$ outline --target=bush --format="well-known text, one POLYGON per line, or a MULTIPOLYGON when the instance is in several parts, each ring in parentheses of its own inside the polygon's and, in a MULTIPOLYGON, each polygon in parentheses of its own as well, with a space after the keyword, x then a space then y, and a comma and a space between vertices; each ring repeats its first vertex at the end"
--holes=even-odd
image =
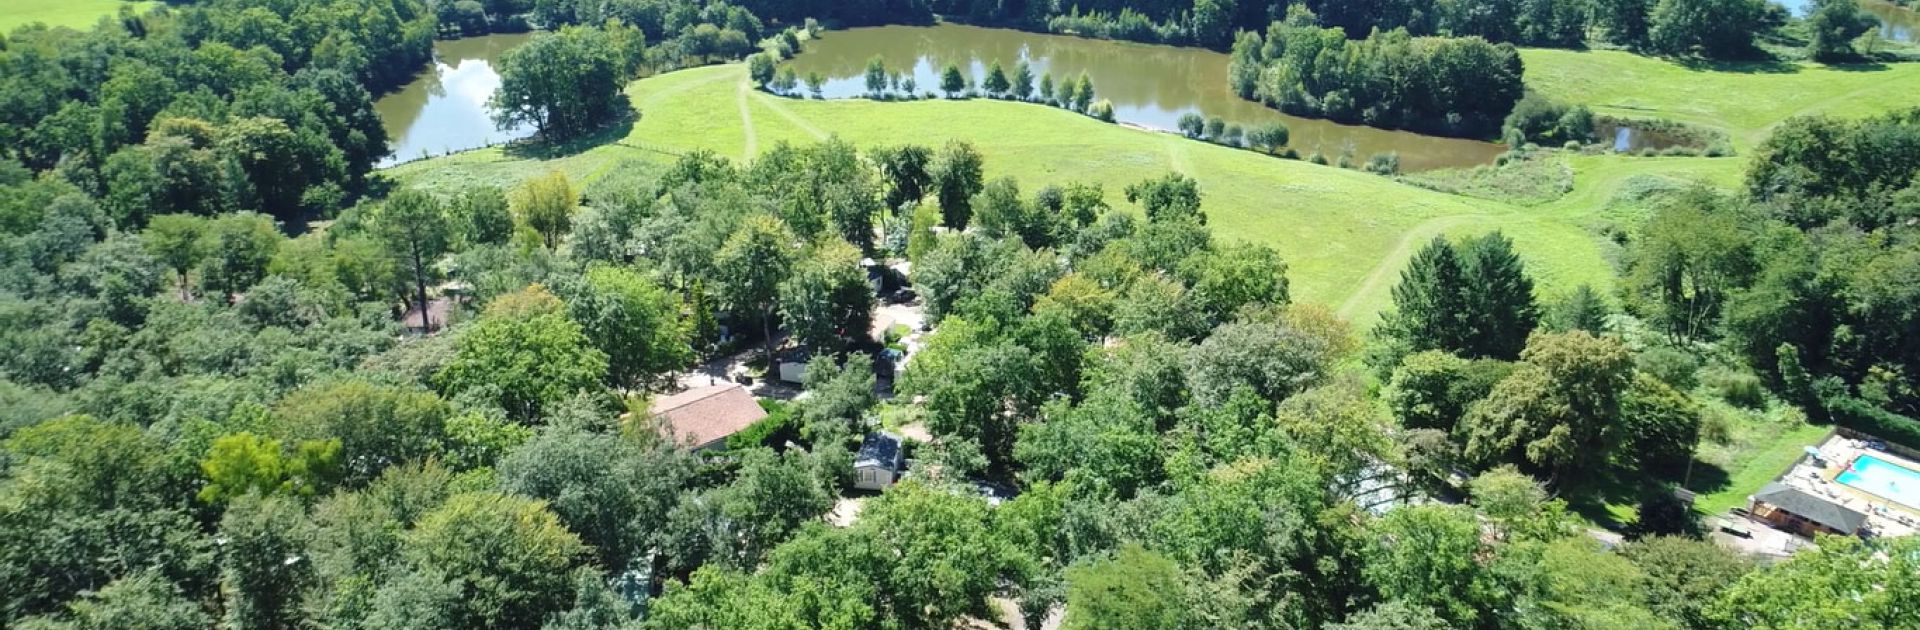
POLYGON ((1584 106, 1570 107, 1537 94, 1530 93, 1519 101, 1503 122, 1502 135, 1512 146, 1514 138, 1546 145, 1588 142, 1592 140, 1595 120, 1593 114, 1584 106))
POLYGON ((1663 346, 1656 346, 1642 351, 1636 358, 1636 368, 1680 391, 1690 391, 1698 385, 1697 373, 1700 367, 1700 361, 1694 355, 1679 349, 1663 346))
POLYGON ((1178 130, 1188 138, 1197 139, 1202 137, 1205 132, 1205 119, 1199 114, 1190 112, 1179 117, 1177 121, 1178 130))
POLYGON ((797 440, 800 436, 798 418, 787 404, 778 401, 762 399, 758 402, 769 415, 725 439, 728 450, 737 450, 761 446, 776 447, 789 441, 797 440))
POLYGON ((1090 105, 1088 114, 1097 119, 1107 122, 1114 122, 1114 107, 1111 101, 1107 99, 1102 99, 1090 105))
POLYGON ((1765 389, 1761 380, 1751 372, 1741 371, 1721 366, 1716 366, 1704 372, 1701 381, 1717 395, 1730 404, 1747 409, 1762 409, 1766 403, 1765 389))
POLYGON ((1390 176, 1398 174, 1400 170, 1400 162, 1397 152, 1375 153, 1370 157, 1366 167, 1367 171, 1381 175, 1390 176))
POLYGON ((1307 156, 1306 160, 1311 163, 1319 165, 1328 165, 1329 162, 1325 155, 1317 150, 1307 156))

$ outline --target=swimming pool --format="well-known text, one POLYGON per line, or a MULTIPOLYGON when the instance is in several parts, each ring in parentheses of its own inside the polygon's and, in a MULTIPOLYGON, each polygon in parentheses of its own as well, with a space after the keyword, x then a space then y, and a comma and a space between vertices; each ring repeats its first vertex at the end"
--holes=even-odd
POLYGON ((1858 457, 1851 466, 1836 477, 1836 481, 1874 495, 1892 500, 1908 507, 1920 509, 1920 472, 1889 462, 1872 455, 1863 454, 1858 457))

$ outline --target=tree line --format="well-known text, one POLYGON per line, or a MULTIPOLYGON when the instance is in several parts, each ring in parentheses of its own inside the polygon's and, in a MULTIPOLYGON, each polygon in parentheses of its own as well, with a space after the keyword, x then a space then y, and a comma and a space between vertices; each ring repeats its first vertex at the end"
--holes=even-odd
POLYGON ((1315 27, 1313 17, 1297 13, 1289 21, 1272 23, 1265 35, 1243 32, 1234 44, 1229 70, 1231 87, 1243 98, 1257 100, 1291 114, 1327 118, 1342 122, 1460 136, 1491 136, 1523 95, 1523 63, 1511 45, 1490 43, 1480 38, 1413 37, 1404 30, 1377 32, 1362 40, 1348 40, 1340 29, 1315 27))

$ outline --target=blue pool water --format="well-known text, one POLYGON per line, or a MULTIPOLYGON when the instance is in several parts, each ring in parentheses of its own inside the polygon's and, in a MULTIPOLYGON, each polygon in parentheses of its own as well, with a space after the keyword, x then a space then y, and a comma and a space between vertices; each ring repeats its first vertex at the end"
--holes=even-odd
POLYGON ((1883 498, 1887 498, 1911 508, 1920 509, 1920 472, 1883 460, 1872 455, 1863 455, 1857 458, 1851 467, 1837 476, 1836 481, 1883 498))

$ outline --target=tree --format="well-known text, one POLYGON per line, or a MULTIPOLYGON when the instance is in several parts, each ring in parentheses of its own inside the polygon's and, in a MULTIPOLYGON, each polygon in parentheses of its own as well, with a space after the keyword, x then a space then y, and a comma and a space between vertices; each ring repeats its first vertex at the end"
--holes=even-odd
POLYGON ((1654 3, 1649 0, 1599 0, 1594 7, 1594 22, 1605 30, 1607 40, 1616 44, 1636 48, 1644 46, 1648 43, 1650 13, 1654 3))
POLYGON ((1023 59, 1017 63, 1011 87, 1014 97, 1022 101, 1029 100, 1033 96, 1035 88, 1034 77, 1031 67, 1027 60, 1023 59))
POLYGON ((769 373, 776 372, 774 319, 780 305, 780 286, 792 272, 795 258, 794 245, 795 238, 784 223, 773 217, 761 216, 748 219, 729 237, 713 259, 713 269, 721 302, 728 311, 741 316, 752 316, 762 326, 764 357, 769 373))
POLYGON ((911 481, 896 485, 863 509, 863 516, 857 528, 860 540, 868 545, 866 557, 877 560, 878 601, 883 602, 885 613, 902 627, 941 628, 963 615, 985 610, 986 599, 1004 579, 1018 579, 1031 561, 992 531, 986 502, 977 497, 953 493, 911 481))
POLYGON ((971 198, 982 190, 984 184, 983 157, 971 144, 956 140, 945 145, 934 158, 931 171, 932 184, 940 206, 943 225, 954 230, 965 230, 972 216, 971 198))
POLYGON ((556 141, 579 137, 615 115, 624 101, 620 91, 625 78, 606 32, 600 29, 568 26, 556 32, 540 34, 528 42, 509 51, 499 62, 500 86, 489 101, 496 125, 503 130, 531 123, 540 134, 556 141))
POLYGON ((974 224, 979 228, 982 235, 991 238, 1016 237, 1030 248, 1037 249, 1052 246, 1056 229, 1054 217, 1022 199, 1016 181, 1010 177, 1003 177, 988 183, 977 197, 969 204, 975 211, 974 224))
POLYGON ((1089 105, 1094 99, 1094 89, 1088 74, 1084 70, 1080 76, 1072 95, 1072 108, 1077 111, 1087 111, 1089 105))
POLYGON ((1191 257, 1181 263, 1180 273, 1190 285, 1190 297, 1213 322, 1226 321, 1245 308, 1286 306, 1289 301, 1289 288, 1285 263, 1273 249, 1259 245, 1233 244, 1220 247, 1209 253, 1191 257))
POLYGON ((225 622, 231 627, 268 628, 292 628, 298 626, 301 618, 300 602, 303 591, 313 584, 313 564, 303 555, 314 530, 300 505, 289 497, 248 494, 229 506, 219 523, 220 537, 223 541, 220 584, 227 605, 225 622))
POLYGON ((467 191, 456 199, 449 208, 454 232, 459 236, 454 240, 463 247, 506 243, 511 238, 514 228, 513 219, 506 193, 497 187, 481 186, 467 191))
POLYGON ((865 73, 865 84, 868 94, 873 97, 877 97, 886 91, 888 84, 888 76, 884 60, 881 56, 875 55, 868 60, 865 73))
POLYGON ((1467 292, 1464 265, 1456 248, 1443 237, 1436 237, 1415 255, 1401 274, 1401 280, 1392 291, 1395 310, 1384 316, 1375 333, 1401 344, 1408 353, 1436 349, 1458 352, 1470 347, 1473 323, 1470 319, 1472 297, 1467 292))
POLYGON ((1472 404, 1485 397, 1492 387, 1511 371, 1511 364, 1495 360, 1470 361, 1442 351, 1425 351, 1410 355, 1396 368, 1381 395, 1382 399, 1401 421, 1402 426, 1412 429, 1436 429, 1450 432, 1472 404))
POLYGON ((987 76, 981 85, 992 97, 999 98, 1004 96, 1012 87, 1004 68, 996 61, 990 64, 987 76))
POLYGON ((1876 26, 1875 18, 1861 10, 1856 0, 1822 0, 1805 20, 1810 36, 1808 45, 1809 53, 1814 59, 1825 62, 1848 59, 1856 55, 1852 41, 1876 26))
POLYGON ((230 302, 263 278, 268 264, 284 239, 270 219, 263 215, 252 213, 240 213, 223 216, 212 221, 205 236, 201 275, 203 286, 230 302))
POLYGON ((1379 590, 1383 598, 1430 609, 1444 618, 1454 627, 1470 627, 1494 608, 1487 600, 1489 576, 1479 559, 1489 551, 1482 541, 1478 524, 1471 511, 1461 507, 1435 505, 1410 507, 1394 510, 1372 525, 1369 543, 1364 552, 1364 573, 1368 582, 1379 590))
POLYGON ((1629 311, 1641 316, 1676 341, 1706 338, 1717 326, 1726 297, 1736 288, 1747 284, 1755 271, 1754 236, 1750 233, 1742 209, 1712 191, 1691 190, 1653 215, 1626 254, 1623 291, 1629 311))
POLYGON ((608 357, 608 382, 619 387, 644 387, 656 384, 665 377, 687 365, 694 357, 688 331, 681 317, 679 300, 655 281, 628 268, 608 266, 596 266, 588 269, 580 281, 569 286, 565 300, 568 317, 578 324, 589 341, 608 357))
POLYGON ((1711 609, 1730 585, 1755 568, 1752 561, 1713 541, 1666 536, 1644 538, 1625 546, 1621 554, 1641 569, 1647 578, 1644 583, 1645 599, 1650 609, 1664 618, 1675 620, 1690 628, 1714 627, 1711 609))
POLYGON ((1177 126, 1183 135, 1191 139, 1198 139, 1204 135, 1206 122, 1204 117, 1196 112, 1188 112, 1180 116, 1177 121, 1177 126))
POLYGON ((545 175, 531 179, 516 190, 513 206, 515 212, 526 226, 540 234, 549 251, 555 248, 559 239, 571 229, 572 216, 578 206, 579 194, 568 177, 559 171, 553 171, 545 175))
POLYGON ((1459 427, 1467 437, 1467 455, 1486 463, 1512 462, 1546 473, 1559 486, 1604 477, 1607 463, 1629 434, 1620 416, 1620 403, 1632 379, 1633 357, 1619 340, 1574 332, 1536 334, 1529 342, 1515 371, 1495 385, 1485 399, 1471 407, 1459 427))
POLYGON ((434 273, 434 265, 451 246, 451 229, 438 201, 427 194, 412 190, 404 190, 392 195, 374 216, 372 228, 389 253, 413 280, 422 331, 434 329, 429 317, 427 285, 434 273))
POLYGON ((312 496, 329 488, 340 474, 340 440, 312 441, 300 443, 290 455, 284 454, 282 442, 242 432, 215 439, 209 452, 200 465, 209 483, 198 493, 198 498, 209 503, 222 503, 250 493, 265 494, 285 493, 297 496, 312 496))
POLYGON ((1461 349, 1467 356, 1511 359, 1517 356, 1538 323, 1539 314, 1532 292, 1532 282, 1519 258, 1512 250, 1512 241, 1497 231, 1467 241, 1463 247, 1463 263, 1470 300, 1468 317, 1475 332, 1468 348, 1461 349))
POLYGON ((1282 123, 1275 122, 1264 124, 1255 128, 1247 134, 1249 144, 1255 148, 1262 150, 1269 154, 1274 154, 1287 145, 1290 140, 1290 130, 1282 123))
POLYGON ((897 212, 908 203, 922 201, 933 182, 929 167, 933 159, 933 152, 924 146, 916 145, 900 145, 893 147, 885 147, 873 150, 869 155, 878 167, 887 185, 884 201, 889 210, 897 212))
POLYGON ((608 362, 606 355, 591 345, 578 324, 557 313, 543 313, 529 316, 485 315, 458 336, 454 358, 434 376, 435 383, 450 396, 470 392, 483 396, 515 418, 526 421, 539 417, 545 406, 568 398, 581 391, 594 391, 606 377, 608 362))
POLYGON ((1763 570, 1750 572, 1727 588, 1712 613, 1719 623, 1752 628, 1803 628, 1856 624, 1894 628, 1903 623, 1919 590, 1909 577, 1920 570, 1920 539, 1904 537, 1886 544, 1884 551, 1852 537, 1828 536, 1820 538, 1819 545, 1763 570))
POLYGON ((547 507, 591 549, 599 564, 615 574, 636 567, 635 563, 644 560, 655 535, 667 525, 669 512, 678 504, 682 485, 692 482, 695 462, 671 442, 659 441, 650 446, 628 437, 569 428, 549 427, 498 461, 500 488, 515 494, 548 502, 547 507))
POLYGON ((1602 297, 1587 284, 1583 283, 1551 306, 1542 323, 1550 330, 1557 332, 1569 332, 1575 330, 1582 330, 1595 335, 1604 334, 1607 330, 1607 323, 1612 314, 1611 309, 1602 297))
POLYGON ((1659 0, 1650 16, 1649 47, 1658 53, 1677 56, 1697 55, 1709 58, 1724 59, 1743 57, 1753 53, 1753 36, 1761 31, 1760 22, 1765 8, 1757 0, 1659 0))
POLYGON ((748 56, 749 75, 755 86, 766 88, 775 80, 776 67, 775 61, 770 53, 763 52, 748 56))
POLYGON ((1428 608, 1401 600, 1389 600, 1349 616, 1344 622, 1327 626, 1327 630, 1443 630, 1450 627, 1447 622, 1428 608))
POLYGON ((1285 399, 1323 379, 1331 367, 1331 353, 1326 341, 1284 325, 1260 322, 1235 322, 1216 327, 1206 339, 1190 351, 1187 360, 1186 376, 1195 401, 1200 404, 1221 404, 1227 401, 1235 388, 1248 386, 1263 399, 1276 402, 1285 399))
POLYGON ((200 217, 184 214, 169 214, 152 217, 141 237, 141 242, 149 253, 173 270, 177 276, 180 296, 183 301, 189 299, 188 288, 188 271, 198 265, 204 254, 204 235, 209 223, 200 217))
POLYGON ((355 488, 375 480, 388 468, 409 461, 418 461, 440 454, 451 409, 431 392, 408 386, 379 385, 363 380, 339 380, 301 388, 289 394, 273 406, 268 431, 274 437, 292 443, 333 440, 339 442, 344 484, 355 488))
POLYGON ((1043 102, 1050 102, 1054 100, 1055 96, 1055 82, 1050 74, 1041 76, 1038 91, 1038 95, 1043 102))
POLYGON ((1072 567, 1067 572, 1067 609, 1062 627, 1071 630, 1096 629, 1151 629, 1186 627, 1188 615, 1183 574, 1171 559, 1129 543, 1121 548, 1113 558, 1072 567))
POLYGON ((96 591, 91 591, 66 604, 66 613, 58 622, 50 617, 25 619, 21 627, 70 628, 77 630, 106 630, 116 628, 140 628, 154 630, 194 630, 213 626, 213 622, 195 601, 189 599, 180 587, 155 571, 148 571, 116 579, 96 591))
POLYGON ((959 68, 954 65, 948 65, 943 71, 941 77, 940 88, 949 99, 956 98, 958 94, 966 88, 966 81, 959 68))
POLYGON ((533 627, 567 608, 572 600, 572 572, 580 567, 587 550, 578 537, 568 531, 542 501, 503 494, 480 492, 455 495, 420 519, 416 527, 404 535, 400 556, 420 570, 437 572, 461 594, 452 612, 461 627, 533 627))
POLYGON ((1201 196, 1197 181, 1180 173, 1171 172, 1161 177, 1142 181, 1126 186, 1125 193, 1127 201, 1139 204, 1144 209, 1148 222, 1161 222, 1181 220, 1194 221, 1203 226, 1207 221, 1201 209, 1201 196))
POLYGON ((765 448, 753 448, 741 453, 740 472, 731 484, 682 501, 669 516, 658 541, 674 566, 692 567, 710 563, 737 569, 750 570, 761 565, 775 548, 785 542, 807 523, 818 519, 834 505, 833 489, 824 482, 815 467, 821 463, 795 449, 781 456, 765 448))
POLYGON ((794 265, 793 273, 779 285, 779 301, 784 323, 797 340, 815 350, 837 354, 866 338, 871 325, 874 296, 858 249, 842 241, 828 240, 816 244, 806 257, 794 265))

